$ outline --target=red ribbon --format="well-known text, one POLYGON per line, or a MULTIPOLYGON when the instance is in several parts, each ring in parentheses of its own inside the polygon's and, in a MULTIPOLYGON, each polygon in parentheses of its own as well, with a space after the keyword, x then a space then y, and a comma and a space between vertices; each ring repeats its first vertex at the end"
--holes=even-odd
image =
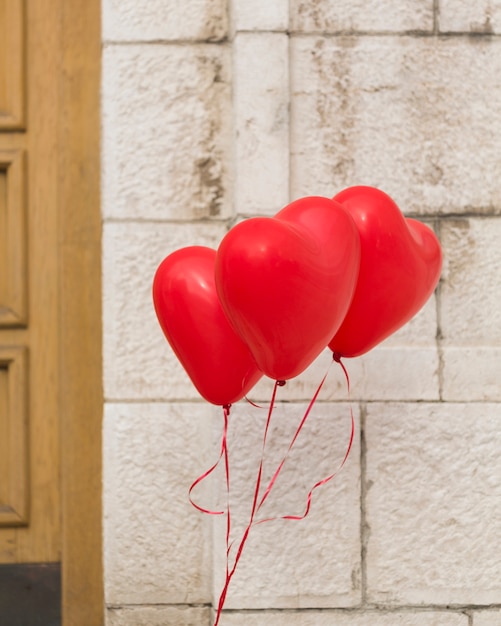
MULTIPOLYGON (((308 493, 304 515, 287 515, 263 519, 255 523, 255 525, 279 519, 292 520, 302 520, 309 514, 311 506, 312 497, 315 490, 329 482, 341 471, 347 460, 352 447, 355 430, 355 422, 352 408, 350 404, 351 429, 349 441, 343 460, 335 471, 330 475, 316 483, 308 493)), ((278 477, 284 465, 286 460, 292 449, 314 405, 330 371, 330 366, 320 383, 292 439, 288 449, 271 480, 260 502, 258 509, 263 505, 278 477)), ((343 370, 347 382, 348 394, 350 390, 350 383, 348 373, 339 356, 334 353, 333 360, 339 363, 343 370)))
POLYGON ((216 463, 194 481, 190 487, 188 492, 190 503, 198 510, 205 514, 214 515, 222 515, 226 513, 226 511, 215 511, 207 509, 197 504, 192 498, 192 492, 195 487, 215 471, 224 456, 225 461, 227 492, 229 499, 229 472, 228 449, 227 444, 228 422, 231 405, 226 405, 223 407, 224 421, 224 426, 222 436, 220 454, 216 463))
MULTIPOLYGON (((266 488, 263 496, 259 499, 261 487, 266 446, 272 415, 275 405, 278 386, 286 385, 284 381, 276 381, 273 389, 264 430, 261 456, 256 481, 250 518, 238 546, 233 564, 230 570, 230 553, 234 542, 230 543, 231 527, 230 496, 230 470, 227 440, 230 405, 223 407, 224 419, 224 425, 219 458, 211 468, 194 481, 189 490, 190 503, 202 513, 213 515, 227 514, 226 539, 226 571, 225 582, 219 598, 216 617, 214 626, 218 626, 226 599, 229 586, 241 557, 252 527, 256 525, 280 519, 289 520, 303 520, 310 513, 313 494, 315 490, 329 482, 341 471, 347 460, 353 444, 355 428, 355 422, 352 408, 350 404, 351 432, 347 448, 343 459, 338 467, 333 473, 319 481, 308 492, 304 513, 300 515, 286 515, 259 520, 255 519, 257 514, 267 499, 294 445, 310 414, 330 371, 330 366, 321 381, 308 406, 292 438, 288 448, 266 488), (224 459, 227 499, 226 511, 215 511, 204 508, 194 502, 191 496, 193 489, 217 468, 222 459, 224 459)), ((345 375, 349 394, 350 384, 348 373, 339 355, 333 354, 333 360, 339 363, 345 375)))

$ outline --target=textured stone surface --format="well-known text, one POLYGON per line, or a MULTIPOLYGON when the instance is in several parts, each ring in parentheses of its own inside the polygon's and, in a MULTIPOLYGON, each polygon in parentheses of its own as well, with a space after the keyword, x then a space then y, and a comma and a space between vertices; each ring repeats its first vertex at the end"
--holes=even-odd
POLYGON ((210 217, 224 217, 230 212, 229 185, 229 144, 231 131, 230 92, 227 49, 223 46, 207 45, 149 45, 105 46, 103 59, 103 217, 188 220, 210 217))
POLYGON ((211 626, 210 619, 210 612, 208 608, 188 607, 174 607, 148 607, 126 608, 108 609, 106 619, 106 626, 211 626))
POLYGON ((198 394, 164 337, 154 311, 151 293, 153 279, 157 267, 167 255, 177 249, 192 245, 205 245, 216 249, 226 230, 222 224, 197 224, 111 223, 105 225, 103 237, 103 325, 105 394, 107 398, 118 399, 199 398, 198 394))
POLYGON ((445 221, 441 227, 441 239, 444 252, 444 266, 442 276, 441 301, 441 329, 444 346, 501 346, 501 308, 500 304, 501 282, 501 249, 498 244, 501 239, 501 217, 484 219, 458 219, 445 221))
POLYGON ((446 220, 441 227, 441 238, 444 251, 444 269, 442 277, 440 316, 444 366, 443 373, 444 398, 452 400, 501 400, 501 308, 499 304, 499 294, 501 290, 501 275, 499 271, 501 256, 499 245, 501 234, 501 218, 475 219, 446 220))
POLYGON ((441 0, 440 4, 439 21, 439 28, 441 32, 463 32, 481 34, 492 34, 501 32, 501 2, 498 0, 475 0, 475 2, 464 2, 461 0, 441 0))
POLYGON ((102 0, 103 37, 104 41, 189 40, 221 40, 227 33, 227 9, 225 0, 184 0, 180 2, 176 0, 102 0))
POLYGON ((500 174, 501 135, 492 129, 501 105, 501 87, 497 78, 501 72, 501 42, 493 39, 419 38, 386 36, 325 38, 312 36, 292 38, 291 188, 293 197, 314 194, 332 196, 342 188, 357 184, 367 184, 381 188, 392 196, 403 211, 420 214, 475 211, 479 213, 499 212, 501 205, 500 174))
POLYGON ((335 33, 345 31, 351 32, 356 31, 372 32, 431 31, 433 27, 433 0, 416 0, 411 3, 401 2, 397 0, 292 0, 291 13, 292 27, 294 31, 307 32, 335 33))
POLYGON ((391 604, 486 604, 499 602, 501 571, 501 556, 498 549, 501 532, 501 417, 499 405, 486 403, 454 404, 386 404, 367 405, 366 435, 367 455, 367 523, 368 527, 367 566, 368 597, 370 601, 391 604))
POLYGON ((443 399, 453 401, 501 401, 501 347, 463 347, 461 348, 446 348, 442 349, 443 369, 443 399))
POLYGON ((289 11, 288 0, 274 0, 271 2, 268 0, 232 0, 231 9, 233 28, 237 31, 253 30, 270 31, 285 31, 288 27, 288 17, 289 11))
POLYGON ((475 612, 473 615, 473 626, 499 626, 501 623, 501 610, 497 609, 498 610, 488 610, 480 612, 475 612))
POLYGON ((288 59, 288 36, 281 33, 243 33, 237 35, 233 47, 235 76, 234 80, 235 148, 236 162, 235 207, 237 214, 274 214, 288 203, 289 185, 289 82, 288 59))
MULTIPOLYGON (((188 487, 208 464, 210 455, 212 407, 205 404, 137 404, 107 404, 105 408, 103 452, 104 508, 104 561, 106 602, 113 605, 143 603, 193 603, 208 602, 210 587, 210 522, 189 505, 188 487)), ((202 500, 209 492, 201 485, 197 493, 202 500)))
MULTIPOLYGON (((491 35, 501 32, 501 1, 399 0, 103 0, 103 320, 105 408, 103 457, 104 541, 107 626, 211 626, 209 602, 216 602, 224 580, 225 519, 201 515, 188 504, 188 486, 218 458, 222 425, 221 410, 202 401, 161 333, 150 297, 155 268, 169 252, 188 245, 218 246, 229 224, 252 214, 273 214, 292 199, 310 194, 330 196, 352 184, 376 185, 389 193, 406 213, 421 216, 439 232, 444 250, 444 273, 438 292, 411 322, 363 357, 344 360, 352 383, 350 395, 341 367, 334 363, 305 427, 259 515, 271 516, 303 512, 308 489, 339 466, 350 436, 350 399, 357 431, 348 462, 333 480, 314 492, 311 514, 303 521, 276 521, 253 527, 231 586, 222 626, 499 626, 501 568, 499 541, 501 534, 501 315, 500 310, 501 136, 497 128, 501 106, 501 42, 491 35), (426 37, 436 25, 441 32, 475 34, 426 37), (360 448, 360 424, 365 424, 365 445, 360 448)), ((229 438, 233 537, 238 543, 250 513, 267 409, 240 402, 231 409, 229 438)), ((333 358, 328 349, 304 373, 280 389, 266 447, 262 493, 333 358)), ((194 490, 195 501, 224 509, 226 498, 223 466, 194 490)), ((274 384, 264 378, 249 395, 265 408, 274 384)))
POLYGON ((364 613, 347 613, 331 611, 299 613, 279 612, 267 612, 263 614, 250 613, 242 614, 230 614, 224 617, 224 626, 261 626, 265 624, 269 626, 399 626, 468 626, 468 617, 463 614, 443 611, 411 612, 388 612, 368 610, 364 613))
MULTIPOLYGON (((360 539, 358 411, 354 408, 356 432, 352 450, 346 464, 332 480, 313 492, 311 513, 302 521, 278 520, 253 527, 232 581, 227 599, 227 608, 303 607, 350 606, 359 604, 361 597, 360 560, 360 539)), ((347 450, 351 430, 348 406, 317 403, 310 414, 277 480, 256 519, 265 519, 288 515, 301 515, 305 512, 308 492, 319 481, 334 473, 339 467, 347 450)), ((232 537, 236 542, 229 558, 232 564, 245 527, 248 523, 255 488, 267 411, 249 406, 239 405, 232 410, 229 443, 231 470, 232 537)), ((276 406, 267 440, 261 496, 284 455, 305 412, 307 404, 287 404, 276 406)), ((214 593, 216 601, 224 583, 225 521, 215 518, 214 593)))

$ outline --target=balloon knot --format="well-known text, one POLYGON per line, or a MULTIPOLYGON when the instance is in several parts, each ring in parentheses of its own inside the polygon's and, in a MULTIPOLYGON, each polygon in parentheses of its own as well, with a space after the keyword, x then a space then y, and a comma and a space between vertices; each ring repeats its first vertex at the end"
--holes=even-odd
POLYGON ((226 404, 222 406, 224 407, 223 408, 227 413, 229 415, 231 407, 231 404, 226 404))
POLYGON ((333 352, 333 360, 338 363, 341 363, 341 354, 337 352, 333 352))
POLYGON ((286 381, 284 380, 277 380, 277 385, 282 387, 286 385, 286 381))

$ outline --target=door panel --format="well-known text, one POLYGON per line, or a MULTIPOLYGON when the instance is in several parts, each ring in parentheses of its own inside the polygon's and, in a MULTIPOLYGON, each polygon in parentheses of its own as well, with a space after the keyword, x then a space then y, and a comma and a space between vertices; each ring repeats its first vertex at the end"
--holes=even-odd
POLYGON ((27 289, 26 260, 26 215, 25 194, 26 176, 24 153, 22 149, 0 151, 0 328, 12 326, 25 326, 27 321, 26 293, 27 289))
POLYGON ((0 584, 0 623, 5 615, 15 615, 19 625, 49 624, 69 626, 101 626, 103 619, 101 559, 100 455, 101 397, 99 150, 100 0, 0 0, 0 584), (45 598, 39 611, 33 611, 39 598, 45 598))
POLYGON ((22 129, 24 125, 24 90, 25 82, 24 78, 25 61, 24 57, 25 45, 25 35, 24 31, 25 17, 25 8, 23 0, 1 0, 0 5, 0 56, 0 129, 22 129))
POLYGON ((0 24, 5 37, 0 68, 0 100, 1 104, 0 159, 1 264, 0 277, 0 360, 6 393, 3 403, 2 428, 3 476, 0 485, 0 547, 3 563, 59 562, 61 556, 60 525, 58 401, 58 360, 57 172, 56 153, 57 121, 52 113, 57 110, 57 72, 50 70, 57 67, 57 47, 47 42, 46 21, 51 18, 57 23, 57 8, 54 3, 24 2, 20 0, 0 0, 0 24), (43 4, 44 14, 36 7, 43 4))
MULTIPOLYGON (((28 390, 27 353, 25 348, 16 346, 10 347, 0 347, 0 432, 2 436, 0 440, 0 527, 14 528, 28 525, 28 506, 29 502, 28 481, 28 449, 27 394, 28 390)), ((13 555, 9 558, 5 555, 0 555, 1 562, 13 560, 13 555)), ((8 533, 11 547, 13 546, 12 535, 8 533)))

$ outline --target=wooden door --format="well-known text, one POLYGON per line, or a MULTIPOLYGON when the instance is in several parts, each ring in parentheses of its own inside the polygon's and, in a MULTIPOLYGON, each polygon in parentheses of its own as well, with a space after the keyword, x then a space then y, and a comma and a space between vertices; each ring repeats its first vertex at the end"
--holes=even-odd
POLYGON ((0 623, 6 626, 98 626, 103 620, 100 525, 100 421, 102 412, 100 309, 99 126, 100 1, 91 0, 0 0, 0 623))

